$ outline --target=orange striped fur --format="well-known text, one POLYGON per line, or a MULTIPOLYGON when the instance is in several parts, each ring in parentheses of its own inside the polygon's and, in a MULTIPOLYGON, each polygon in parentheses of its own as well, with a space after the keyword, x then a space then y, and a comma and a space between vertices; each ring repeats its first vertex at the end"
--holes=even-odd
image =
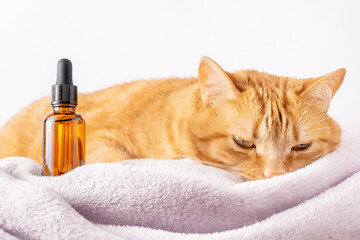
MULTIPOLYGON (((298 79, 287 77, 280 77, 252 70, 246 70, 230 73, 223 71, 219 65, 209 58, 203 57, 200 64, 198 78, 140 81, 119 85, 92 93, 80 95, 77 111, 82 114, 87 123, 86 163, 111 162, 137 158, 169 158, 178 159, 186 156, 205 164, 229 170, 249 180, 261 179, 297 170, 309 164, 335 149, 340 143, 340 126, 326 114, 332 97, 340 86, 345 76, 344 68, 318 78, 298 79), (243 148, 234 141, 234 137, 253 144, 252 148, 243 148), (293 150, 294 145, 312 143, 309 147, 303 150, 293 150)), ((5 125, 0 132, 0 157, 15 156, 25 156, 41 163, 42 118, 51 111, 50 100, 47 96, 26 107, 5 125)))

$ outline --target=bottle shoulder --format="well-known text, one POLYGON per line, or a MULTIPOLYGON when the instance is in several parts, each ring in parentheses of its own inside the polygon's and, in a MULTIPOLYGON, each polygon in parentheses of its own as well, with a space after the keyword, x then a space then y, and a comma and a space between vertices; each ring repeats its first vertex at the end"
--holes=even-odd
POLYGON ((77 112, 71 113, 60 113, 50 112, 50 113, 46 115, 43 121, 43 122, 47 122, 52 121, 50 122, 63 121, 70 120, 74 121, 85 122, 84 118, 78 113, 77 112))

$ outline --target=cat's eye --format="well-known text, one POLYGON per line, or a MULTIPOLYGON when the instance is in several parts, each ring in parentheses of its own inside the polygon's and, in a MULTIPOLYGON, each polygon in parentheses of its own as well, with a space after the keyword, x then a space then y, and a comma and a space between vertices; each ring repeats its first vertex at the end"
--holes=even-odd
POLYGON ((233 137, 235 143, 239 146, 246 149, 255 148, 254 142, 253 144, 252 142, 243 140, 236 136, 233 137))
POLYGON ((301 144, 293 146, 293 148, 292 149, 297 151, 302 150, 304 150, 308 148, 309 146, 310 148, 311 143, 306 143, 308 144, 301 144))

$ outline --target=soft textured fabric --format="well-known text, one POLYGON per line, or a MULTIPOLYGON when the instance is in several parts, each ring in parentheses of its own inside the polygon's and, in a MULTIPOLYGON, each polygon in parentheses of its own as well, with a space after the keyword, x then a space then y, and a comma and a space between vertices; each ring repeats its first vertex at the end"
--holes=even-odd
POLYGON ((0 159, 0 239, 165 239, 314 239, 360 239, 360 154, 359 127, 349 126, 344 132, 342 144, 336 151, 306 167, 295 172, 265 180, 245 182, 239 177, 225 171, 193 162, 189 159, 179 160, 164 160, 142 159, 113 163, 91 164, 80 167, 60 177, 40 177, 40 165, 29 159, 18 157, 0 159))

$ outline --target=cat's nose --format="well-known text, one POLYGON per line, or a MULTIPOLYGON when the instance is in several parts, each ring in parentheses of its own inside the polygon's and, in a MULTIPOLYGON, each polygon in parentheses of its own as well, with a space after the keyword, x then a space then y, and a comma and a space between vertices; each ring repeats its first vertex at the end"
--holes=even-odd
POLYGON ((267 178, 270 178, 276 176, 285 174, 285 171, 271 171, 267 170, 264 172, 264 176, 267 178))

